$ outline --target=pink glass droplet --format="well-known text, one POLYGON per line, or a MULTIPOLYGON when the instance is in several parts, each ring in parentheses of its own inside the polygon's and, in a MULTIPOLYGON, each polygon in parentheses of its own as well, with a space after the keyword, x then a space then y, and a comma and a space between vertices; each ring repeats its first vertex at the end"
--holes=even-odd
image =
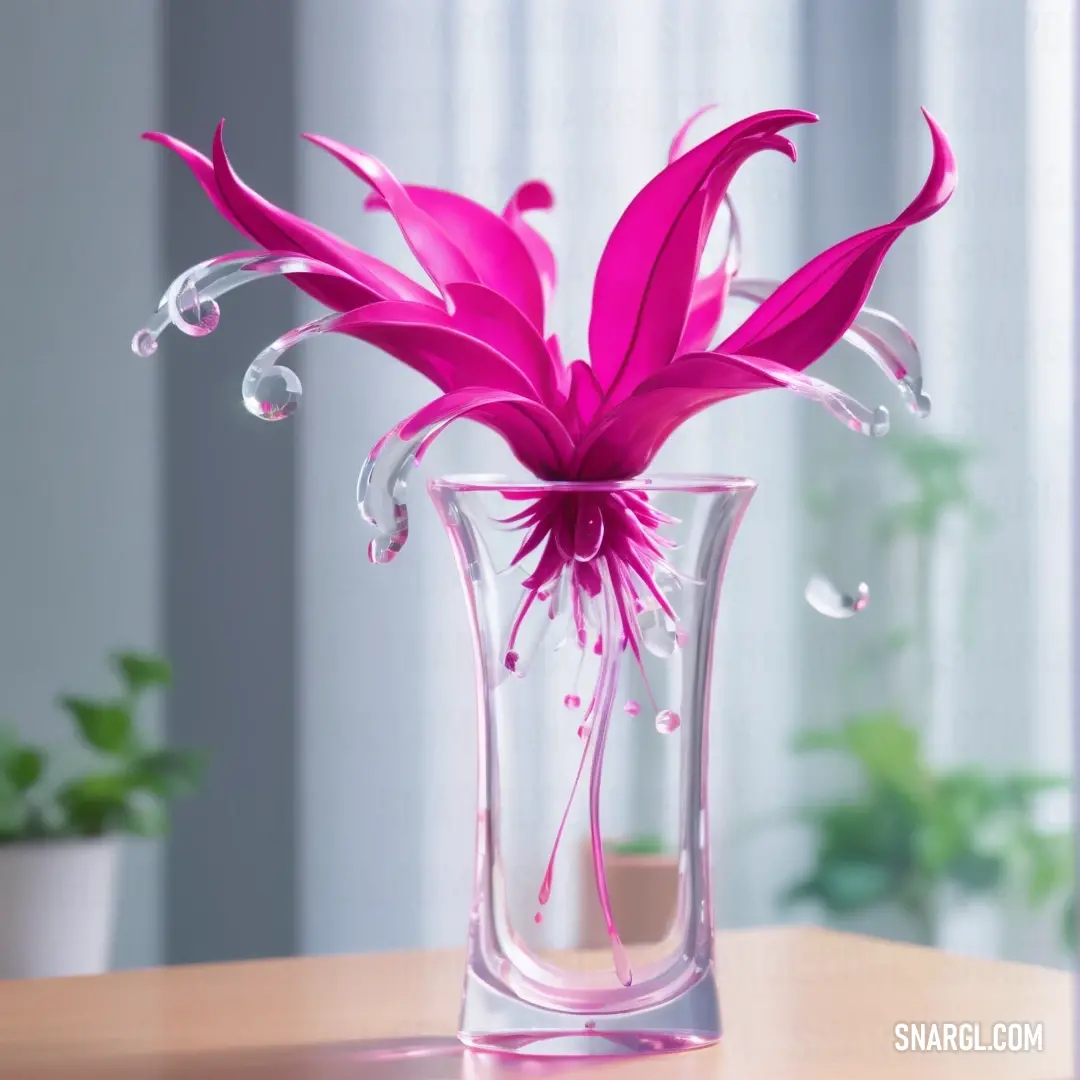
POLYGON ((603 651, 603 638, 599 634, 593 648, 593 653, 598 656, 602 655, 603 651))
POLYGON ((657 713, 655 720, 655 724, 657 731, 663 734, 670 734, 677 730, 681 724, 681 718, 677 712, 668 709, 664 709, 657 713))
POLYGON ((637 716, 640 712, 640 704, 635 700, 631 699, 626 702, 624 706, 624 711, 629 717, 637 716))
POLYGON ((625 986, 631 986, 634 978, 628 954, 617 932, 613 928, 610 933, 611 946, 615 970, 620 982, 625 986))
POLYGON ((578 694, 570 693, 564 697, 564 706, 570 710, 575 710, 579 708, 581 704, 581 700, 578 694))
POLYGON ((516 672, 519 659, 519 655, 515 650, 509 650, 505 655, 504 662, 506 669, 513 673, 516 672))
POLYGON ((538 924, 542 922, 543 917, 541 912, 537 911, 534 916, 534 922, 538 924))

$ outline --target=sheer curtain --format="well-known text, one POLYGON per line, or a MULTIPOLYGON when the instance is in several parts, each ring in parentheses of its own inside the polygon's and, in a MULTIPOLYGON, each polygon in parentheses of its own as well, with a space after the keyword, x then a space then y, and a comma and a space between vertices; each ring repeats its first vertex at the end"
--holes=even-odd
MULTIPOLYGON (((406 181, 449 186, 499 208, 518 182, 539 175, 555 187, 557 210, 540 224, 561 261, 556 322, 567 356, 583 354, 593 269, 612 224, 633 193, 662 166, 677 124, 700 104, 718 102, 714 126, 759 109, 797 105, 819 110, 823 124, 799 133, 800 165, 774 157, 751 161, 732 188, 743 224, 747 276, 783 277, 827 243, 893 216, 920 186, 930 156, 918 105, 930 107, 955 142, 963 186, 951 208, 901 247, 875 298, 917 332, 937 407, 932 428, 988 447, 977 483, 999 522, 985 545, 980 636, 966 645, 960 633, 962 545, 946 543, 936 555, 933 611, 939 670, 929 732, 939 757, 1064 767, 1068 746, 1068 474, 1072 162, 1062 133, 1072 126, 1070 3, 1036 0, 810 4, 809 0, 592 1, 306 0, 299 10, 300 122, 371 150, 406 181)), ((418 490, 408 548, 390 568, 366 564, 364 526, 346 494, 373 440, 429 391, 396 363, 356 344, 324 341, 307 361, 302 430, 300 792, 302 946, 305 952, 460 943, 471 885, 475 702, 466 621, 448 545, 418 490)), ((859 622, 825 626, 800 603, 802 584, 819 554, 808 529, 806 495, 823 471, 843 474, 851 492, 874 498, 880 463, 851 433, 827 431, 805 404, 774 392, 731 404, 699 418, 665 450, 657 468, 750 474, 760 486, 729 567, 717 639, 713 764, 718 923, 730 927, 783 919, 776 898, 807 856, 805 837, 751 826, 799 802, 809 784, 788 749, 798 727, 835 718, 846 702, 841 663, 856 647, 859 622)), ((312 150, 301 158, 301 211, 405 268, 411 264, 390 222, 362 214, 359 182, 312 150)), ((461 425, 428 457, 427 471, 503 470, 507 455, 487 433, 461 425)), ((612 764, 609 818, 613 832, 636 825, 643 792, 627 759, 612 764)), ((853 583, 877 569, 856 542, 834 535, 828 552, 853 583)), ((520 726, 559 801, 573 765, 550 757, 534 726, 520 726)), ((828 359, 830 377, 877 395, 884 389, 849 356, 828 359)), ((550 842, 545 810, 530 827, 540 865, 550 842)), ((552 925, 552 944, 572 943, 573 926, 552 925)), ((1016 953, 1036 948, 1017 931, 1006 947, 1016 953)), ((663 779, 647 796, 663 798, 663 779)))

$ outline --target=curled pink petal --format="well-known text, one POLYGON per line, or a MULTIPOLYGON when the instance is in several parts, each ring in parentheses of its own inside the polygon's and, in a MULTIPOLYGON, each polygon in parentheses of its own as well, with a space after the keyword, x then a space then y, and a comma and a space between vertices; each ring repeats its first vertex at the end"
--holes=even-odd
POLYGON ((833 386, 766 358, 711 353, 688 354, 639 386, 632 395, 597 421, 579 444, 575 454, 576 475, 579 479, 596 480, 621 476, 624 469, 632 469, 635 476, 644 471, 672 433, 694 415, 721 401, 771 387, 785 387, 818 403, 849 428, 866 435, 882 435, 888 428, 888 413, 881 408, 869 409, 833 386))
POLYGON ((669 164, 673 162, 684 153, 684 148, 687 137, 691 129, 698 119, 716 108, 716 104, 707 104, 697 109, 690 115, 677 132, 670 145, 668 159, 669 164))
POLYGON ((593 369, 612 401, 626 395, 644 377, 666 364, 673 356, 683 330, 698 266, 702 225, 716 190, 701 191, 714 172, 720 173, 723 190, 743 160, 760 149, 773 148, 778 144, 756 142, 756 136, 775 136, 784 127, 816 120, 813 114, 795 110, 778 110, 749 118, 720 132, 671 163, 635 197, 614 228, 597 268, 589 330, 589 350, 593 369))
POLYGON ((447 284, 455 282, 479 282, 479 275, 459 247, 455 245, 437 221, 413 201, 405 188, 377 158, 327 137, 306 133, 305 138, 331 154, 379 194, 396 220, 404 238, 423 269, 445 297, 447 284))
POLYGON ((215 132, 212 157, 215 178, 222 196, 246 232, 266 247, 296 248, 346 271, 358 281, 389 299, 402 299, 418 302, 429 302, 434 299, 429 292, 396 269, 348 244, 321 228, 274 205, 245 185, 235 173, 226 153, 223 141, 224 121, 215 132))
MULTIPOLYGON (((524 239, 512 224, 482 205, 460 195, 440 189, 406 184, 403 189, 414 205, 436 222, 446 237, 463 255, 475 273, 478 281, 514 304, 539 333, 543 331, 545 302, 542 281, 524 239)), ((389 210, 389 204, 383 196, 376 195, 365 200, 365 208, 371 210, 389 210)))
POLYGON ((536 392, 527 376, 505 356, 486 342, 463 332, 450 314, 427 306, 395 302, 367 306, 344 315, 333 324, 336 331, 364 340, 417 368, 434 373, 437 384, 453 391, 468 386, 484 385, 494 390, 504 390, 536 400, 536 392))
POLYGON ((749 354, 774 359, 800 371, 829 350, 843 336, 863 306, 886 253, 904 230, 936 213, 947 203, 956 186, 956 162, 943 132, 929 114, 923 110, 932 138, 933 159, 929 175, 918 195, 894 221, 849 238, 820 254, 780 285, 737 330, 717 346, 717 352, 749 354))
POLYGON ((516 411, 534 423, 558 457, 565 459, 572 453, 573 445, 568 433, 553 413, 535 400, 507 391, 493 390, 486 387, 467 387, 446 394, 419 409, 400 425, 400 436, 406 440, 414 438, 430 428, 437 428, 440 432, 445 424, 484 409, 500 405, 513 405, 516 411))
POLYGON ((502 354, 524 374, 542 400, 552 403, 557 400, 560 375, 553 357, 535 325, 529 322, 522 311, 498 292, 485 286, 457 282, 447 287, 453 305, 452 324, 461 331, 487 343, 502 354))
POLYGON ((503 217, 525 245, 541 283, 545 313, 549 311, 557 282, 557 271, 554 253, 545 238, 524 219, 524 214, 533 211, 548 211, 554 207, 554 196, 548 185, 538 180, 532 180, 522 185, 514 192, 503 211, 503 217))

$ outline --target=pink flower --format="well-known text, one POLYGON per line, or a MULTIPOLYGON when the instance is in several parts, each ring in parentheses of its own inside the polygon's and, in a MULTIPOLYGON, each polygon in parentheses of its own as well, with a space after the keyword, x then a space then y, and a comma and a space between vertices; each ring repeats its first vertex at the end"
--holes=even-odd
MULTIPOLYGON (((270 256, 252 267, 253 252, 234 253, 197 268, 206 274, 247 261, 249 272, 281 272, 336 313, 316 328, 361 338, 401 360, 433 382, 440 395, 393 429, 405 441, 464 417, 497 430, 526 469, 541 479, 604 480, 632 478, 646 470, 669 435, 692 416, 715 403, 764 388, 785 387, 823 403, 852 428, 875 433, 883 419, 804 371, 852 329, 887 251, 906 228, 931 216, 946 203, 956 184, 955 162, 945 136, 927 113, 934 157, 924 188, 895 220, 844 240, 816 257, 769 293, 744 323, 717 345, 711 345, 737 274, 733 259, 702 275, 702 252, 733 175, 752 154, 773 149, 795 160, 795 148, 782 131, 817 118, 799 110, 778 110, 750 116, 683 152, 689 120, 673 142, 670 162, 629 204, 610 236, 596 272, 587 356, 564 364, 557 338, 546 323, 557 272, 551 249, 526 218, 554 206, 552 192, 539 180, 520 186, 500 215, 461 195, 435 188, 401 184, 377 158, 323 136, 306 136, 341 162, 369 187, 365 208, 391 213, 431 285, 420 284, 385 263, 259 196, 238 178, 227 157, 219 124, 210 159, 165 134, 146 135, 181 155, 219 212, 270 256)), ((863 328, 861 342, 914 396, 922 393, 902 359, 872 328, 863 328)), ((303 328, 276 345, 275 357, 311 329, 303 328)), ((197 298, 201 283, 197 274, 187 282, 197 298)), ((256 411, 274 419, 282 409, 256 411)))
MULTIPOLYGON (((371 343, 407 364, 434 384, 440 394, 380 439, 361 472, 362 511, 383 533, 370 547, 374 561, 391 559, 408 537, 408 516, 396 482, 448 423, 466 417, 498 431, 524 467, 541 480, 586 483, 502 490, 503 497, 526 504, 506 521, 525 532, 513 564, 521 565, 523 593, 504 646, 506 672, 522 676, 529 661, 516 648, 523 621, 566 616, 577 647, 601 654, 601 672, 578 729, 585 743, 571 801, 597 726, 605 725, 600 689, 628 648, 640 669, 643 643, 665 652, 687 644, 668 590, 676 573, 666 558, 668 519, 649 500, 646 486, 597 484, 638 478, 678 426, 713 404, 754 391, 781 386, 819 402, 850 428, 875 436, 887 429, 887 417, 805 373, 807 368, 845 336, 895 379, 914 412, 927 412, 915 344, 894 319, 862 307, 887 251, 905 229, 939 211, 954 191, 957 170, 947 139, 927 113, 934 159, 922 189, 895 220, 839 242, 779 284, 738 278, 739 229, 729 202, 728 252, 715 271, 701 272, 704 247, 737 168, 753 154, 771 149, 796 159, 784 129, 817 119, 806 111, 778 110, 750 116, 683 152, 692 116, 672 142, 668 165, 633 198, 608 240, 596 272, 586 358, 565 363, 547 317, 556 281, 556 259, 527 216, 553 208, 553 193, 539 180, 520 186, 500 215, 454 192, 402 184, 374 157, 325 137, 307 136, 357 175, 369 188, 364 208, 391 213, 431 285, 423 285, 317 226, 275 206, 244 185, 228 162, 219 125, 210 159, 167 135, 147 135, 181 155, 219 212, 262 250, 232 253, 194 267, 172 283, 153 321, 132 341, 135 352, 149 356, 167 324, 195 336, 218 326, 217 296, 264 274, 283 274, 333 312, 278 339, 257 357, 244 378, 244 403, 257 416, 274 421, 291 414, 300 392, 298 378, 277 360, 293 345, 313 335, 335 331, 371 343), (728 298, 734 296, 758 303, 755 311, 731 334, 713 346, 728 298), (618 617, 607 629, 595 599, 604 591, 618 617), (285 385, 281 400, 266 397, 261 388, 273 375, 285 385)), ((598 817, 602 735, 590 781, 590 824, 598 889, 621 981, 629 985, 633 975, 612 920, 604 876, 598 817)), ((677 712, 657 709, 656 726, 667 733, 680 726, 677 712)), ((542 905, 550 894, 554 850, 538 898, 542 905)), ((575 692, 563 700, 576 708, 582 701, 575 692)))
MULTIPOLYGON (((245 402, 254 414, 273 421, 292 413, 300 380, 277 360, 288 348, 313 335, 336 331, 375 345, 426 377, 440 394, 394 427, 376 444, 361 474, 362 510, 382 533, 370 548, 373 561, 391 560, 408 537, 408 511, 395 495, 396 481, 448 423, 467 417, 498 432, 527 471, 545 481, 607 482, 632 479, 645 472, 669 436, 688 419, 713 404, 758 390, 783 387, 816 401, 856 431, 877 436, 887 430, 887 411, 869 409, 805 371, 843 337, 863 349, 895 380, 914 412, 928 412, 914 342, 891 317, 863 307, 885 255, 904 230, 941 210, 955 189, 956 167, 947 139, 928 113, 933 159, 923 188, 895 220, 842 240, 779 284, 738 278, 739 229, 726 192, 740 165, 757 152, 777 151, 795 160, 795 147, 782 131, 817 118, 797 109, 751 115, 684 151, 692 116, 672 141, 668 165, 635 196, 612 231, 595 274, 587 356, 566 363, 547 319, 557 276, 552 249, 526 219, 555 205, 550 188, 535 179, 519 187, 500 215, 461 195, 430 187, 402 184, 373 156, 322 136, 306 136, 357 175, 369 189, 364 207, 392 215, 430 284, 421 284, 347 242, 267 201, 243 183, 230 165, 219 124, 210 159, 166 134, 146 135, 180 154, 218 211, 261 249, 220 256, 181 275, 167 293, 153 323, 135 336, 135 351, 149 356, 167 324, 198 336, 218 325, 217 296, 264 274, 284 274, 333 313, 285 335, 262 352, 245 375, 245 402), (729 216, 727 253, 716 270, 701 272, 705 243, 725 202, 729 216), (726 302, 733 295, 759 305, 737 329, 714 346, 726 302), (273 374, 285 379, 285 400, 267 401, 259 388, 273 374)), ((624 629, 618 647, 639 652, 638 614, 647 606, 678 624, 656 576, 673 572, 664 559, 663 519, 640 491, 586 492, 563 490, 536 497, 535 491, 505 492, 530 503, 510 520, 526 532, 515 563, 536 554, 524 580, 525 594, 507 644, 507 668, 520 673, 516 629, 539 598, 557 604, 564 586, 581 647, 587 642, 589 602, 611 581, 624 629)))

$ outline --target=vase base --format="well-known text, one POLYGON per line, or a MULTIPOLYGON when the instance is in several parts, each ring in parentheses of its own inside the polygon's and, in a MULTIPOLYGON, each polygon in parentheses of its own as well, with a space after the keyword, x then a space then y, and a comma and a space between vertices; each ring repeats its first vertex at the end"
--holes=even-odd
POLYGON ((565 1012, 531 1003, 468 972, 459 1040, 473 1050, 528 1056, 557 1057, 605 1057, 660 1054, 698 1049, 715 1044, 722 1036, 716 984, 710 967, 700 978, 676 996, 661 1004, 615 1012, 565 1012))
POLYGON ((609 1031, 589 1030, 574 1034, 563 1031, 549 1031, 507 1034, 475 1034, 459 1033, 458 1039, 471 1050, 523 1056, 568 1058, 634 1056, 680 1052, 704 1048, 719 1042, 720 1034, 708 1035, 692 1032, 663 1032, 616 1030, 609 1031))

